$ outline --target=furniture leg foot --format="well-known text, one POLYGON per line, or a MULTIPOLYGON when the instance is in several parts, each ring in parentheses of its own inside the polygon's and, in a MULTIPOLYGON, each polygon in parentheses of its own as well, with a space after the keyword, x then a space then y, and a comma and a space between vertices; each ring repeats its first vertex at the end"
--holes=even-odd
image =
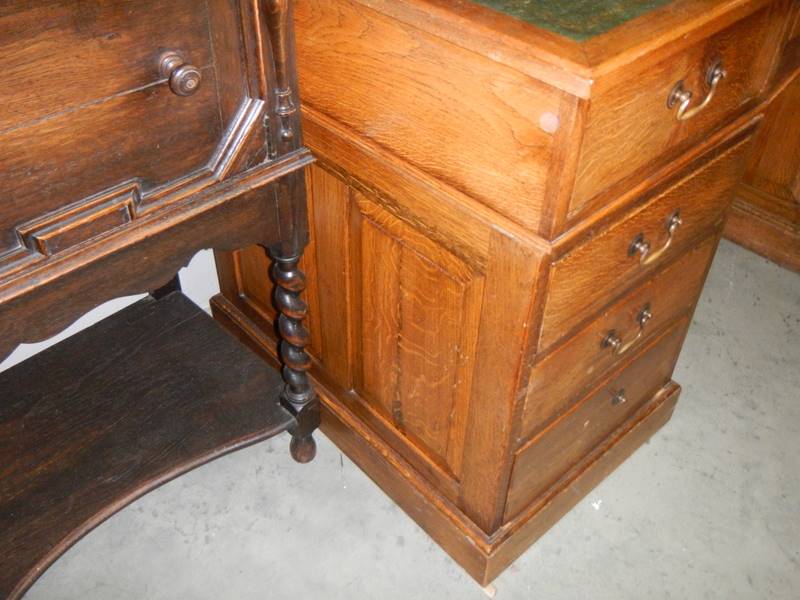
POLYGON ((319 399, 310 383, 307 372, 311 365, 311 359, 305 349, 309 340, 309 334, 303 324, 307 311, 307 305, 300 296, 305 287, 305 275, 298 267, 299 255, 284 257, 273 251, 271 255, 273 260, 272 275, 276 285, 275 292, 275 304, 279 312, 278 327, 281 336, 280 353, 283 364, 282 374, 285 384, 280 402, 297 418, 297 425, 290 429, 292 440, 290 446, 291 455, 297 462, 304 463, 310 462, 315 457, 316 445, 312 436, 313 431, 319 426, 320 420, 319 399))
POLYGON ((290 444, 290 452, 293 459, 299 463, 307 463, 313 460, 316 454, 316 443, 312 436, 309 435, 305 437, 292 437, 290 444))

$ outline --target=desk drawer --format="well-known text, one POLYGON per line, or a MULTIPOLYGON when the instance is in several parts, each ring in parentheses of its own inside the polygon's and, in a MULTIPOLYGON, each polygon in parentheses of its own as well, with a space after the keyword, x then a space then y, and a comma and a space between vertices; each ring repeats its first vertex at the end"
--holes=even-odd
POLYGON ((627 214, 600 234, 565 254, 552 264, 539 344, 540 353, 581 323, 594 317, 599 310, 635 283, 652 274, 681 253, 693 242, 710 231, 721 222, 739 177, 740 165, 750 138, 749 137, 722 151, 712 151, 703 164, 642 205, 627 214))
POLYGON ((698 298, 717 244, 718 236, 713 235, 685 254, 646 283, 636 288, 578 333, 567 343, 538 362, 532 370, 523 415, 519 441, 524 441, 557 417, 578 397, 611 368, 624 361, 648 343, 653 334, 662 330, 664 326, 692 309, 698 298), (616 339, 617 344, 609 343, 616 339))
POLYGON ((624 178, 672 156, 682 148, 689 148, 726 122, 746 105, 755 101, 764 88, 773 68, 786 4, 774 3, 747 15, 706 38, 702 31, 691 32, 690 36, 701 37, 697 42, 673 52, 666 46, 659 62, 644 57, 598 80, 589 113, 570 214, 580 211, 597 194, 624 178))
POLYGON ((506 508, 507 521, 527 506, 613 432, 669 382, 690 320, 684 318, 644 350, 630 365, 614 374, 586 397, 575 404, 555 422, 518 450, 514 463, 506 508))

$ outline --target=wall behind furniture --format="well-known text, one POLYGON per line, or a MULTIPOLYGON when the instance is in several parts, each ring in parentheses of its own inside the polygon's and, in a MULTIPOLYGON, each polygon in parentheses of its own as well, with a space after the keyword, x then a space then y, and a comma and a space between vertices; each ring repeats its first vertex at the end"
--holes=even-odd
MULTIPOLYGON (((4 361, 0 365, 0 371, 5 370, 29 357, 95 323, 131 304, 144 296, 144 294, 113 299, 101 305, 83 316, 70 326, 59 334, 47 340, 32 344, 24 344, 19 347, 4 361)), ((210 313, 209 300, 212 295, 219 293, 219 285, 217 279, 214 261, 213 252, 209 250, 203 250, 194 257, 188 266, 180 271, 181 283, 185 294, 206 311, 210 313)))

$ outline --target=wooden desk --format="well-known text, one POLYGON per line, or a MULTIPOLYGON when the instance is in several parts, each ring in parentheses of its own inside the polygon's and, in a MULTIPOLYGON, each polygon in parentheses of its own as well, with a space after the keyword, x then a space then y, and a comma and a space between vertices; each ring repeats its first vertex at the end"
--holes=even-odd
MULTIPOLYGON (((314 375, 323 389, 326 433, 482 584, 490 581, 669 418, 680 389, 670 378, 761 115, 760 107, 779 71, 779 57, 797 1, 729 0, 580 3, 592 18, 576 18, 557 10, 566 3, 452 2, 441 0, 299 0, 297 10, 299 76, 308 144, 320 159, 310 174, 312 237, 308 260, 314 375), (491 7, 522 10, 516 18, 491 7)), ((258 346, 271 348, 272 317, 263 259, 256 251, 218 255, 224 293, 212 302, 217 317, 258 346)))

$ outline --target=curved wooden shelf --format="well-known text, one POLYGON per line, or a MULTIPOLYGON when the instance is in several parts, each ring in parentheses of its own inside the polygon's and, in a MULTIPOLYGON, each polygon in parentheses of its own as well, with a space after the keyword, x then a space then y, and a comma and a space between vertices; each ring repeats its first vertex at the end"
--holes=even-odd
POLYGON ((18 599, 39 575, 76 541, 108 517, 147 492, 181 474, 226 453, 280 433, 297 423, 292 415, 278 404, 282 381, 280 376, 177 291, 157 300, 149 297, 0 375, 0 598, 18 599))

